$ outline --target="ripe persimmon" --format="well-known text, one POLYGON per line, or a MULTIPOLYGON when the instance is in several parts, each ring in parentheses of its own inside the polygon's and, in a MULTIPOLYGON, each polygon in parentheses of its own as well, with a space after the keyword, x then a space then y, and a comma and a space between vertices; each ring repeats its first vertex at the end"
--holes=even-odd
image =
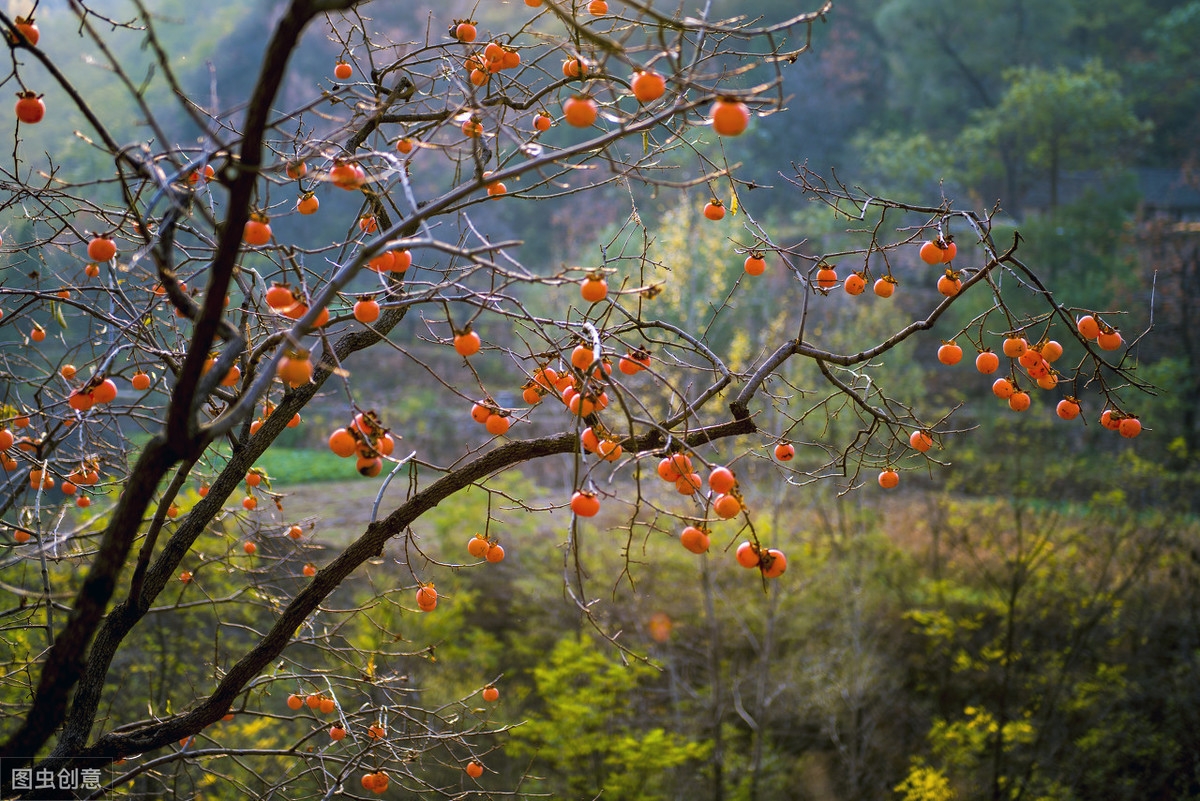
POLYGON ((395 255, 390 251, 385 251, 370 259, 367 264, 368 269, 381 273, 393 271, 395 264, 395 255))
POLYGON ((284 383, 293 388, 307 384, 313 377, 314 369, 309 356, 309 351, 297 349, 287 351, 277 364, 277 375, 284 383))
POLYGON ((710 539, 708 533, 700 527, 689 525, 682 530, 680 537, 680 541, 684 548, 690 552, 696 554, 702 554, 708 550, 710 543, 710 539))
POLYGON ((690 474, 695 472, 692 460, 686 453, 680 452, 670 454, 667 458, 674 467, 675 467, 679 474, 684 475, 690 474))
POLYGON ((257 247, 270 243, 272 233, 267 216, 259 212, 254 212, 244 225, 243 240, 248 246, 257 247))
POLYGON ((564 78, 580 78, 587 74, 588 70, 588 66, 587 62, 580 58, 574 57, 563 61, 561 70, 564 78))
POLYGON ((374 322, 379 319, 381 310, 379 303, 369 296, 366 296, 357 300, 353 308, 353 315, 355 319, 364 324, 369 324, 374 322))
POLYGON ((275 283, 264 292, 264 300, 271 309, 275 311, 282 311, 291 307, 296 304, 297 299, 292 289, 288 284, 275 283))
POLYGON ((599 402, 601 395, 596 395, 589 392, 586 394, 577 392, 573 392, 567 401, 567 406, 573 415, 581 417, 586 417, 591 415, 601 407, 599 402))
POLYGON ((509 430, 511 423, 507 413, 491 413, 485 422, 485 428, 491 435, 498 436, 505 434, 509 430))
POLYGON ((595 123, 598 117, 598 107, 594 99, 589 96, 581 94, 570 97, 563 104, 564 119, 570 126, 583 128, 590 127, 595 123))
POLYGON ((895 488, 899 482, 899 474, 894 470, 889 468, 880 472, 878 478, 878 482, 881 487, 887 489, 895 488))
POLYGON ((1005 339, 1003 345, 1003 351, 1005 355, 1010 358, 1017 359, 1023 355, 1028 348, 1028 342, 1022 337, 1014 334, 1005 339))
POLYGON ((35 468, 30 471, 29 476, 30 486, 35 489, 43 488, 48 489, 53 488, 55 482, 52 477, 43 470, 39 468, 35 468))
POLYGON ((358 165, 339 160, 335 160, 334 164, 329 173, 329 181, 339 188, 349 191, 361 188, 366 182, 365 172, 358 165))
POLYGON ((472 406, 471 413, 471 417, 476 423, 485 424, 492 413, 492 408, 488 405, 482 402, 477 402, 472 406))
POLYGON ((570 358, 571 364, 578 369, 585 370, 593 363, 595 354, 593 348, 584 343, 580 343, 573 348, 570 358))
POLYGON ((592 426, 589 426, 581 432, 580 438, 581 446, 586 451, 590 453, 595 453, 599 450, 600 444, 600 440, 598 435, 592 426))
POLYGON ((995 372, 998 368, 1000 363, 999 358, 995 353, 989 350, 985 350, 978 353, 975 363, 977 370, 983 374, 990 374, 995 372))
POLYGON ((338 724, 334 724, 328 731, 331 740, 336 741, 342 741, 346 736, 348 731, 338 724))
POLYGON ((68 397, 68 405, 73 409, 80 412, 85 412, 92 408, 95 403, 92 392, 84 392, 80 390, 74 390, 68 397))
POLYGON ((657 469, 658 475, 665 481, 672 483, 678 481, 682 474, 670 457, 666 457, 659 462, 657 469))
POLYGON ((29 45, 36 46, 40 39, 40 31, 32 16, 26 17, 16 16, 13 21, 13 25, 20 37, 26 41, 29 45))
POLYGON ((750 118, 750 112, 746 105, 735 98, 729 97, 721 97, 715 100, 710 110, 711 126, 715 133, 722 136, 735 136, 741 134, 747 128, 750 118))
POLYGON ((793 459, 795 455, 795 446, 788 442, 781 442, 775 445, 774 456, 776 460, 783 462, 789 461, 793 459))
POLYGON ((925 431, 918 430, 911 432, 909 440, 910 446, 914 449, 920 452, 926 452, 932 447, 933 441, 932 437, 925 431))
POLYGON ((1066 420, 1075 420, 1079 415, 1081 410, 1079 402, 1074 397, 1068 397, 1059 401, 1056 407, 1056 413, 1059 418, 1066 420))
POLYGON ((116 254, 116 242, 110 239, 106 236, 94 236, 88 244, 88 258, 94 261, 111 261, 116 254))
POLYGON ((215 177, 215 171, 211 164, 205 164, 202 170, 197 170, 190 173, 187 180, 189 184, 197 184, 206 183, 210 180, 215 177))
POLYGON ((551 118, 546 112, 539 112, 534 119, 534 127, 537 132, 546 132, 554 124, 551 118))
POLYGON ((720 517, 724 519, 729 519, 734 517, 741 511, 743 507, 741 502, 737 496, 730 494, 722 494, 717 496, 713 502, 713 511, 720 517))
POLYGON ((589 303, 595 303, 604 299, 607 295, 608 287, 607 283, 602 274, 596 273, 592 273, 583 279, 580 285, 580 290, 582 298, 589 303))
POLYGON ((898 282, 890 275, 885 275, 876 281, 873 286, 873 290, 876 295, 883 298, 889 298, 893 295, 898 282))
POLYGON ((489 685, 482 690, 482 698, 485 702, 492 703, 498 701, 500 694, 498 689, 493 685, 489 685))
POLYGON ((760 552, 760 562, 759 567, 764 577, 770 579, 777 578, 785 573, 787 566, 787 559, 784 553, 777 549, 772 548, 760 552))
POLYGON ((340 80, 348 80, 353 74, 353 67, 348 63, 340 59, 335 65, 333 72, 335 77, 340 80))
POLYGON ((745 260, 743 266, 746 273, 752 276, 758 276, 763 274, 766 267, 766 263, 762 252, 758 251, 751 251, 745 260))
POLYGON ((828 290, 833 288, 839 282, 833 265, 822 263, 817 270, 816 277, 817 286, 823 290, 828 290))
POLYGON ((461 42, 466 43, 473 43, 477 37, 477 28, 473 21, 469 20, 456 20, 450 27, 451 36, 461 42))
POLYGON ((936 240, 929 240, 924 242, 921 246, 919 252, 920 258, 927 264, 932 265, 936 265, 949 262, 953 257, 953 255, 946 257, 949 250, 949 245, 943 237, 939 236, 936 240))
POLYGON ((743 541, 737 548, 735 552, 735 558, 739 565, 747 569, 751 568, 758 567, 761 561, 760 550, 757 545, 749 541, 743 541))
POLYGON ((853 272, 847 277, 843 283, 843 287, 847 294, 854 296, 860 295, 865 291, 866 285, 866 281, 862 274, 857 272, 853 272))
POLYGON ((701 488, 703 480, 699 473, 684 473, 675 482, 677 492, 684 495, 691 495, 701 488))
POLYGON ((333 453, 340 457, 345 458, 353 456, 356 452, 357 448, 357 441, 354 436, 347 428, 338 428, 331 433, 328 440, 329 447, 333 453))
POLYGON ((116 382, 112 379, 106 378, 91 391, 91 397, 95 399, 97 404, 112 403, 116 398, 116 382))
POLYGON ((618 367, 623 374, 632 375, 649 368, 651 360, 651 356, 649 352, 643 348, 639 348, 628 353, 618 361, 618 367))
POLYGON ((504 560, 505 554, 505 549, 498 543, 490 543, 485 553, 484 557, 488 563, 497 563, 504 560))
POLYGON ((1125 416, 1118 422, 1118 432, 1122 437, 1129 438, 1134 438, 1138 436, 1142 430, 1142 426, 1139 419, 1133 416, 1125 416))
POLYGON ((703 213, 706 218, 713 221, 721 220, 725 215, 725 208, 723 202, 719 199, 714 197, 704 206, 703 213))
POLYGON ((1005 378, 998 378, 991 384, 991 393, 1003 401, 1008 401, 1016 390, 1012 380, 1005 378))
POLYGON ((483 534, 477 534, 468 540, 467 550, 470 555, 475 558, 485 558, 490 542, 483 534))
POLYGON ((1031 406, 1031 398, 1029 394, 1020 390, 1016 390, 1008 399, 1008 405, 1013 411, 1020 412, 1026 411, 1031 406))
POLYGON ((600 501, 593 492, 582 490, 578 490, 572 497, 570 504, 571 509, 577 516, 584 517, 591 517, 596 515, 600 509, 600 501))
POLYGON ((635 98, 642 104, 650 103, 662 97, 665 92, 665 80, 663 76, 653 70, 635 71, 631 81, 631 89, 635 98))
POLYGON ((437 606, 438 600, 438 595, 433 584, 426 584, 420 586, 417 590, 415 596, 416 602, 420 610, 426 612, 432 611, 437 606))
POLYGON ((41 95, 31 91, 23 91, 16 94, 18 98, 15 105, 15 113, 18 120, 23 123, 30 124, 36 124, 44 118, 46 111, 46 106, 41 95))
POLYGON ((480 763, 473 760, 466 765, 465 770, 468 776, 477 779, 483 775, 484 769, 480 763))
POLYGON ((937 352, 937 358, 943 364, 950 366, 957 364, 961 359, 963 355, 962 347, 951 341, 952 342, 944 342, 939 348, 937 352))
POLYGON ((454 347, 457 353, 465 357, 478 353, 481 348, 481 339, 478 334, 468 328, 455 333, 453 341, 454 347))
POLYGON ((1102 350, 1111 351, 1119 349, 1123 343, 1122 335, 1116 330, 1110 327, 1101 327, 1100 332, 1096 338, 1096 343, 1102 350))
POLYGON ((720 494, 727 494, 736 486, 737 482, 733 472, 726 467, 722 466, 717 466, 711 471, 708 478, 709 485, 713 492, 720 494))
POLYGON ((960 292, 962 283, 958 273, 948 270, 937 280, 937 288, 939 293, 947 297, 952 297, 960 292))
POLYGON ((1097 339, 1101 332, 1100 325, 1096 318, 1089 313, 1078 318, 1077 323, 1077 329, 1080 335, 1086 339, 1091 340, 1097 339))

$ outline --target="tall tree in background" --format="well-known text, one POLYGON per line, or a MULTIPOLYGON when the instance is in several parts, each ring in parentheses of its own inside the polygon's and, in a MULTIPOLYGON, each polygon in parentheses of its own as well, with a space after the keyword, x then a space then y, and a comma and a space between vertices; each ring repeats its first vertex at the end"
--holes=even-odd
POLYGON ((1076 71, 1060 67, 1050 70, 1033 67, 1016 68, 1005 73, 1006 87, 998 104, 976 113, 974 123, 961 133, 965 149, 978 151, 978 165, 1004 164, 1005 202, 1014 212, 1033 182, 1047 186, 1048 209, 1058 208, 1061 178, 1067 171, 1082 170, 1115 171, 1131 164, 1150 131, 1149 124, 1137 119, 1128 100, 1122 95, 1120 76, 1092 60, 1076 71))

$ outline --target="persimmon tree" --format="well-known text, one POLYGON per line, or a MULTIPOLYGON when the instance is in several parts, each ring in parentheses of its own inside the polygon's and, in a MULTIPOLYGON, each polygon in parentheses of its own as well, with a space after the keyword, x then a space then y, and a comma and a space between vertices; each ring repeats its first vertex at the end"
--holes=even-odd
POLYGON ((1019 240, 993 242, 992 211, 885 199, 808 169, 798 144, 781 153, 779 191, 804 195, 845 228, 836 237, 808 240, 789 227, 777 234, 754 213, 770 191, 762 177, 743 176, 737 150, 760 116, 786 113, 785 73, 832 11, 828 3, 776 20, 679 13, 650 3, 540 0, 437 17, 409 32, 384 4, 337 0, 291 0, 273 25, 254 81, 191 96, 146 7, 121 21, 79 2, 31 37, 28 20, 0 15, 12 62, 6 81, 18 94, 11 161, 4 169, 5 252, 22 260, 0 287, 4 379, 4 564, 25 576, 11 603, 0 758, 51 770, 142 755, 111 783, 150 782, 167 763, 232 755, 257 764, 258 790, 289 786, 289 797, 326 797, 344 784, 382 794, 393 781, 415 793, 446 794, 445 772, 483 777, 483 738, 498 731, 467 697, 425 704, 377 666, 405 655, 383 634, 449 613, 437 592, 438 577, 464 565, 483 569, 521 547, 520 537, 464 532, 462 553, 433 553, 419 535, 423 514, 475 486, 505 506, 561 520, 566 596, 593 628, 624 647, 595 615, 583 543, 612 525, 629 551, 684 546, 765 583, 783 578, 788 556, 757 534, 753 487, 737 478, 767 465, 795 487, 834 481, 841 491, 886 492, 911 472, 940 468, 959 431, 949 408, 916 405, 888 389, 883 367, 912 343, 932 361, 939 344, 924 333, 953 324, 944 368, 971 374, 975 357, 1014 411, 1028 409, 1031 392, 1080 398, 1090 425, 1103 409, 1122 434, 1135 435, 1133 335, 1116 333, 1117 311, 1072 308, 1018 258, 1019 240), (369 524, 319 551, 299 550, 308 530, 287 518, 288 500, 255 463, 312 408, 335 409, 339 418, 321 435, 354 473, 381 486, 369 524), (721 226, 731 270, 723 294, 683 320, 655 308, 682 273, 656 253, 654 215, 661 197, 682 198, 702 226, 721 226), (110 718, 115 697, 151 691, 119 675, 122 654, 147 626, 186 628, 201 608, 213 633, 206 676, 129 703, 143 718, 110 718), (436 388, 437 404, 474 420, 476 436, 443 460, 448 444, 411 435, 420 419, 388 419, 359 389, 387 363, 397 393, 416 381, 436 388), (590 247, 531 263, 497 216, 503 205, 551 225, 566 208, 590 247), (313 713, 313 728, 277 749, 223 746, 210 733, 232 711, 263 717, 313 713), (47 56, 49 37, 72 37, 94 52, 134 114, 92 103, 79 86, 80 65, 47 56), (569 491, 545 505, 507 494, 495 477, 534 462, 566 459, 569 491), (104 168, 79 175, 47 153, 34 128, 65 117, 104 168), (302 98, 288 87, 302 43, 323 36, 331 53, 327 74, 302 98), (746 297, 787 315, 751 342, 727 323, 746 297), (880 333, 827 322, 892 302, 909 320, 880 333), (126 63, 134 46, 149 54, 162 101, 126 63), (346 633, 353 618, 381 635, 369 646, 346 633), (397 478, 408 486, 398 502, 382 491, 397 478), (348 579, 369 571, 369 596, 348 579), (331 214, 332 242, 315 221, 331 214))

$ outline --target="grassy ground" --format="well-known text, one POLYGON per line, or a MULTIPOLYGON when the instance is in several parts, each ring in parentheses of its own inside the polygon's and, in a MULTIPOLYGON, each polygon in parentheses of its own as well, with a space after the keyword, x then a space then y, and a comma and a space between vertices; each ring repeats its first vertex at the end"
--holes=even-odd
POLYGON ((352 482, 357 476, 354 459, 342 459, 328 450, 285 449, 277 448, 267 449, 254 465, 266 471, 275 487, 289 487, 294 485, 324 482, 352 482))
MULTIPOLYGON (((382 478, 364 478, 354 475, 352 479, 335 481, 323 479, 315 482, 273 481, 275 489, 286 493, 283 503, 287 520, 302 523, 315 522, 320 538, 334 544, 340 544, 359 535, 371 521, 373 509, 382 485, 382 478)), ((380 502, 378 516, 383 519, 404 500, 408 483, 406 475, 401 475, 389 484, 380 502)))

